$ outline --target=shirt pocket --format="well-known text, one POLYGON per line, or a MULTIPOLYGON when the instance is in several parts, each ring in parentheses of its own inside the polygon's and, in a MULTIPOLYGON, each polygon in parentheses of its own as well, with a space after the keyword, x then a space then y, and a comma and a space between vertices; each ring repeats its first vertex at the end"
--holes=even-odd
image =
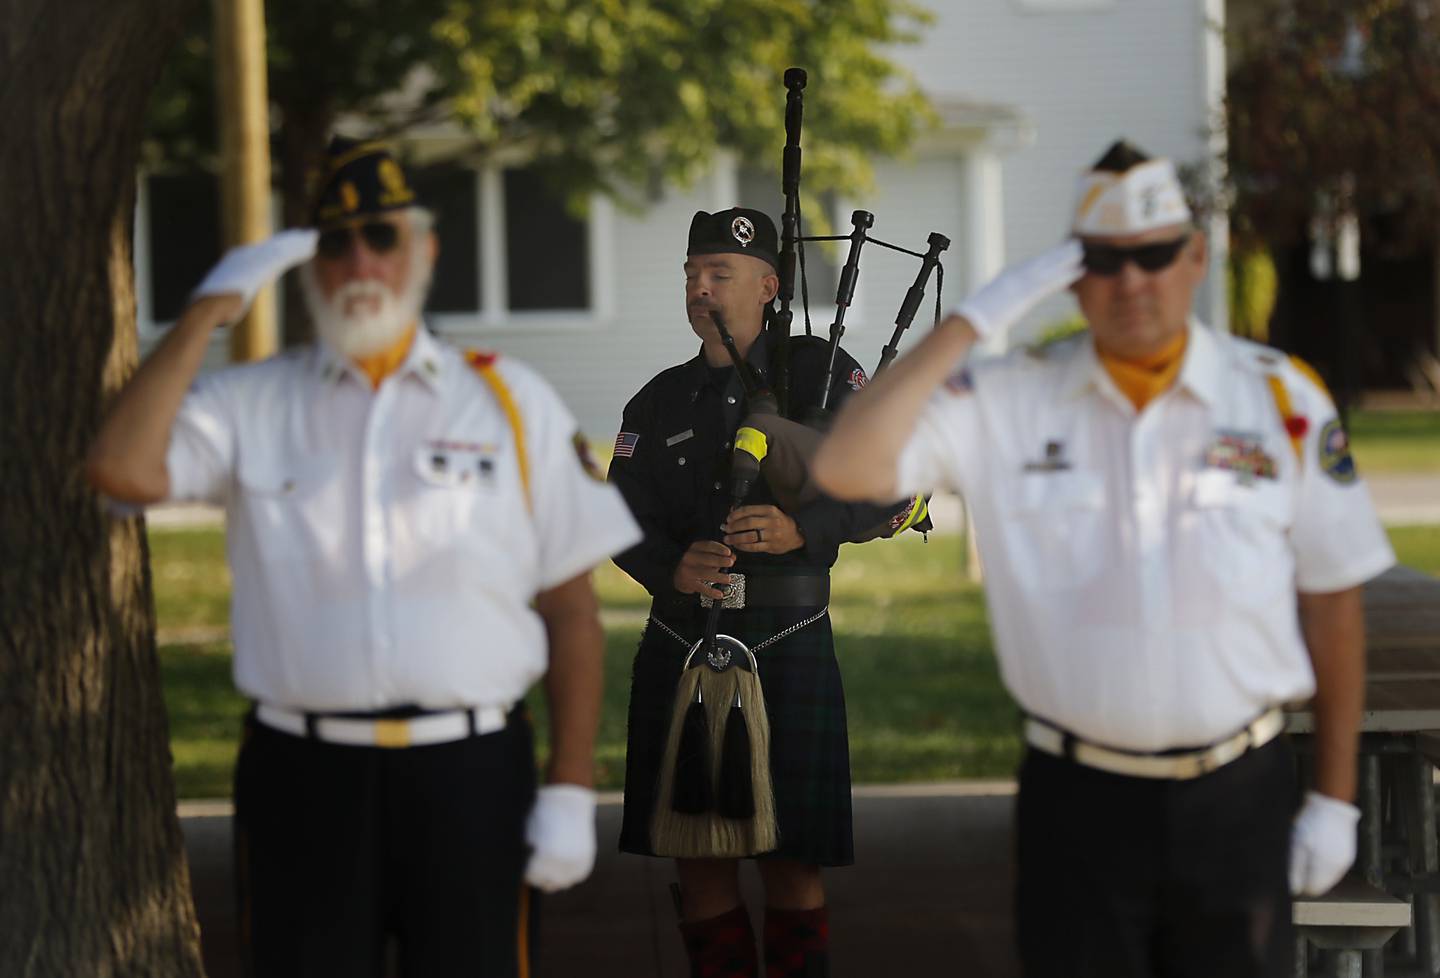
POLYGON ((1083 470, 1026 472, 1011 483, 1002 526, 1004 549, 1018 581, 1053 590, 1076 589, 1089 581, 1101 570, 1108 552, 1105 535, 1107 526, 1104 481, 1098 472, 1083 470))
POLYGON ((1248 607, 1266 606, 1293 589, 1294 565, 1289 543, 1289 527, 1293 517, 1293 502, 1289 488, 1276 480, 1260 479, 1248 484, 1241 483, 1232 471, 1208 468, 1197 473, 1183 517, 1182 550, 1177 556, 1182 563, 1192 561, 1205 578, 1205 583, 1223 594, 1226 600, 1248 607))
POLYGON ((413 528, 415 539, 422 550, 434 553, 453 548, 468 550, 506 549, 521 546, 529 521, 512 455, 496 449, 439 449, 424 445, 413 452, 410 467, 416 489, 407 501, 403 518, 413 528))
POLYGON ((236 470, 239 504, 254 537, 257 555, 262 562, 289 561, 300 555, 318 559, 337 550, 343 537, 343 501, 338 476, 338 460, 332 456, 311 456, 299 460, 262 456, 241 459, 236 470))

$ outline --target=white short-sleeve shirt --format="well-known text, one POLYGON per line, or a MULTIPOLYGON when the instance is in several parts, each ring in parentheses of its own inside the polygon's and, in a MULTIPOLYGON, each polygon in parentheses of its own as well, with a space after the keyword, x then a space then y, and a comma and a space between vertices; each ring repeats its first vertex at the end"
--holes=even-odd
POLYGON ((899 491, 959 490, 972 508, 997 649, 1005 684, 1025 710, 1089 740, 1126 749, 1150 751, 1208 743, 1231 733, 1269 706, 1312 694, 1315 680, 1298 624, 1296 592, 1329 592, 1360 584, 1393 564, 1394 556, 1365 486, 1356 476, 1330 396, 1283 355, 1193 323, 1177 384, 1137 413, 1106 373, 1087 333, 1050 347, 968 365, 934 394, 899 460, 899 491), (1288 430, 1273 385, 1277 379, 1290 406, 1288 430))
POLYGON ((376 389, 349 363, 321 345, 201 377, 187 395, 174 427, 167 458, 172 499, 215 501, 226 508, 236 685, 244 694, 264 702, 306 710, 372 710, 409 704, 432 708, 514 704, 547 668, 547 642, 543 622, 530 605, 535 597, 638 541, 641 535, 620 495, 583 459, 574 419, 555 392, 535 372, 508 358, 494 362, 518 409, 530 472, 530 502, 521 481, 515 432, 495 394, 463 356, 420 330, 403 366, 376 389))

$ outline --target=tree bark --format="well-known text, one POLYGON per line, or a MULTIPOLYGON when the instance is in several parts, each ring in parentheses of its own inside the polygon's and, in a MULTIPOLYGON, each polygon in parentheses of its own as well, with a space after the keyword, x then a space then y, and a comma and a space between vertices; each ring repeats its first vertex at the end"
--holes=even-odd
POLYGON ((110 517, 82 478, 81 462, 107 400, 136 366, 137 348, 131 245, 138 151, 146 102, 191 0, 0 0, 0 144, 0 195, 6 214, 0 274, 0 594, 0 976, 202 976, 198 931, 178 822, 155 643, 154 615, 142 519, 110 517))

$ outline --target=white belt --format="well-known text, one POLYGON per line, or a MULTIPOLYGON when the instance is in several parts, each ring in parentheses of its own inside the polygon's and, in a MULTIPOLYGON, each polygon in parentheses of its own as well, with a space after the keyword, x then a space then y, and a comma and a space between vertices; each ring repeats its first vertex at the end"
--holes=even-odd
POLYGON ((1186 780, 1201 777, 1235 760, 1247 752, 1273 740, 1283 730, 1284 720, 1279 706, 1268 710, 1239 732, 1206 748, 1186 752, 1161 754, 1130 752, 1088 743, 1036 718, 1026 718, 1025 735, 1028 744, 1038 750, 1061 757, 1067 757, 1082 765, 1116 774, 1145 778, 1186 780))
POLYGON ((310 737, 327 743, 388 748, 399 748, 437 744, 461 740, 471 736, 495 732, 506 728, 508 708, 489 706, 424 714, 408 718, 382 718, 370 719, 314 714, 258 703, 255 718, 268 727, 300 737, 310 737))

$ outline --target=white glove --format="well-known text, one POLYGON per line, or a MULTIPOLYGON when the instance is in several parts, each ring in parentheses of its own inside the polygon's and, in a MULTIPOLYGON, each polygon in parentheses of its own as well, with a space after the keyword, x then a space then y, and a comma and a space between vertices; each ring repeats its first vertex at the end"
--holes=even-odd
POLYGON ((545 892, 553 892, 570 887, 584 880, 592 871, 596 856, 596 795, 593 790, 572 784, 550 784, 540 788, 526 824, 526 839, 533 849, 525 874, 527 883, 545 892))
POLYGON ((1361 813, 1353 804, 1310 790, 1292 828, 1290 871, 1290 890, 1297 895, 1317 896, 1329 891, 1353 864, 1356 853, 1356 827, 1361 813))
POLYGON ((977 334, 983 339, 994 335, 1008 328, 1040 301, 1072 284, 1083 275, 1082 258, 1083 250, 1078 240, 1072 238, 1045 253, 1005 270, 960 303, 952 312, 967 319, 977 334))
POLYGON ((243 309, 248 307, 259 290, 280 276, 284 271, 309 259, 315 254, 318 232, 312 229, 293 229, 280 232, 261 242, 230 248, 209 272, 192 294, 192 299, 210 295, 235 294, 240 296, 243 309))

